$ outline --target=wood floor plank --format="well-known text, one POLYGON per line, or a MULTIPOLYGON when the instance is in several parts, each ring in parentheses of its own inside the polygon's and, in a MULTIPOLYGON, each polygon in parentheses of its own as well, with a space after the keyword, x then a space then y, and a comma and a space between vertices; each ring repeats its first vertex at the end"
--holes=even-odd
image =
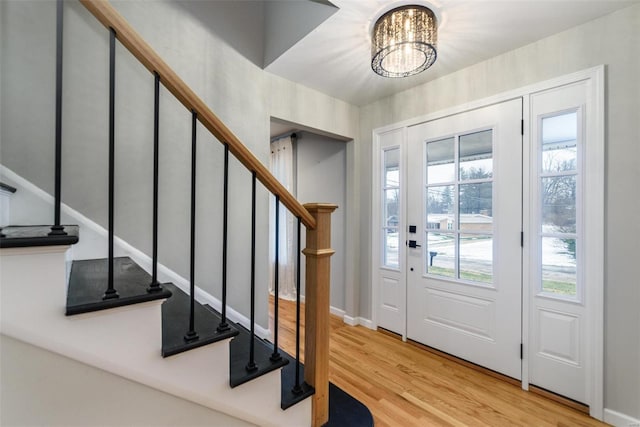
MULTIPOLYGON (((524 391, 517 385, 492 376, 423 349, 416 345, 403 342, 394 335, 370 330, 361 326, 348 326, 337 316, 332 316, 330 323, 330 359, 329 380, 363 403, 371 410, 376 427, 445 426, 533 426, 548 427, 581 426, 589 427, 606 425, 574 409, 536 394, 524 391)), ((279 343, 284 350, 295 355, 295 302, 281 300, 279 318, 279 343)), ((304 308, 302 308, 302 322, 304 322, 304 308)), ((273 329, 273 318, 269 324, 273 329)))

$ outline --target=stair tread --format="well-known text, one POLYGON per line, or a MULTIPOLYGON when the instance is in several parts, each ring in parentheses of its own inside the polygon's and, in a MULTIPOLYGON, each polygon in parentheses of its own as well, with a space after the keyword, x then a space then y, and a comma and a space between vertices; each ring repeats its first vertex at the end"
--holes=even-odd
POLYGON ((295 376, 296 368, 295 359, 290 357, 286 352, 281 351, 283 357, 287 357, 291 362, 281 370, 281 409, 285 410, 294 405, 309 397, 315 393, 315 389, 304 381, 304 365, 300 362, 300 368, 301 392, 296 394, 293 390, 295 383, 295 376))
POLYGON ((190 298, 186 293, 172 284, 164 284, 162 285, 172 293, 172 297, 164 302, 162 306, 162 356, 166 357, 236 336, 239 332, 234 326, 230 325, 230 330, 218 333, 217 328, 220 322, 220 315, 195 301, 194 308, 194 325, 198 336, 197 340, 186 342, 183 338, 189 327, 190 298))
POLYGON ((71 245, 77 243, 79 239, 79 227, 76 225, 64 225, 64 229, 67 235, 48 235, 51 231, 51 225, 31 225, 25 226, 13 225, 2 227, 2 233, 4 236, 0 238, 0 248, 32 247, 41 246, 50 246, 71 245))
POLYGON ((147 288, 151 282, 151 276, 127 256, 114 258, 114 288, 118 292, 119 298, 103 300, 104 293, 107 288, 108 259, 98 259, 74 261, 72 265, 67 296, 66 314, 71 315, 107 309, 156 300, 170 298, 171 292, 165 288, 160 291, 149 293, 147 288))
MULTIPOLYGON (((247 371, 246 368, 249 358, 250 350, 249 345, 251 337, 250 331, 240 324, 234 324, 239 333, 230 343, 230 386, 233 388, 266 374, 273 371, 281 368, 289 363, 289 359, 283 356, 280 360, 273 362, 270 358, 273 352, 273 347, 258 337, 254 335, 254 360, 258 368, 252 371, 247 371)), ((208 310, 218 313, 210 305, 205 306, 208 310)))
POLYGON ((287 365, 290 362, 285 357, 275 362, 270 360, 274 348, 267 346, 262 340, 256 340, 254 348, 254 360, 258 368, 250 372, 245 369, 249 358, 250 351, 249 346, 250 334, 241 331, 239 335, 231 341, 230 350, 230 386, 233 388, 287 365))

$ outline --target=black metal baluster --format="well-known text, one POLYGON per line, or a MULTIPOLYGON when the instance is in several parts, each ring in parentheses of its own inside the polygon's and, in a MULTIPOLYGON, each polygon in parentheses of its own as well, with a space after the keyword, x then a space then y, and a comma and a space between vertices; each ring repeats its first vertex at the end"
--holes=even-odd
POLYGON ((227 236, 228 214, 228 173, 229 151, 229 147, 227 143, 225 143, 224 162, 224 173, 223 196, 223 241, 222 264, 222 297, 221 320, 219 325, 217 328, 218 332, 225 332, 230 330, 230 326, 227 324, 226 317, 227 280, 227 236))
POLYGON ((301 218, 297 217, 297 250, 296 273, 296 363, 295 384, 291 392, 295 394, 300 394, 304 391, 300 383, 300 325, 301 321, 300 316, 300 305, 301 301, 300 292, 301 283, 300 279, 301 237, 301 218))
POLYGON ((197 113, 192 109, 192 153, 191 176, 191 224, 190 247, 190 304, 189 331, 184 335, 184 340, 188 342, 197 340, 199 337, 195 329, 195 255, 195 232, 196 188, 196 141, 197 113))
POLYGON ((153 185, 153 233, 152 262, 152 279, 147 291, 150 292, 155 292, 163 290, 157 279, 158 253, 158 212, 159 166, 159 101, 160 77, 158 73, 154 71, 154 142, 153 185))
POLYGON ((118 298, 119 296, 114 287, 114 208, 115 174, 115 82, 115 44, 116 34, 114 29, 110 27, 110 46, 109 81, 109 179, 109 190, 108 237, 108 287, 103 297, 104 300, 118 298))
POLYGON ((55 167, 54 224, 51 228, 49 235, 66 235, 64 228, 61 224, 61 213, 61 152, 62 104, 62 91, 63 77, 62 73, 63 65, 63 0, 57 0, 56 25, 56 100, 55 123, 55 167))
POLYGON ((251 286, 250 321, 250 351, 249 360, 246 366, 246 370, 250 372, 258 369, 258 366, 255 362, 255 312, 255 246, 256 224, 256 172, 252 170, 252 201, 251 246, 251 286))
POLYGON ((270 358, 271 361, 277 361, 281 359, 281 355, 278 350, 278 323, 279 301, 279 227, 280 198, 277 194, 275 197, 275 207, 276 211, 275 216, 275 255, 274 278, 274 343, 273 352, 270 358))

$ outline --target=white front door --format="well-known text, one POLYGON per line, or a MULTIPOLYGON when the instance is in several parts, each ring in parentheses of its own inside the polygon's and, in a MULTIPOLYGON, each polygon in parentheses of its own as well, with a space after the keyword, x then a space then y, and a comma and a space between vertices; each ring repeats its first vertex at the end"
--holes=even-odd
POLYGON ((522 207, 522 99, 516 99, 409 127, 407 131, 407 216, 406 238, 407 302, 407 336, 411 339, 463 359, 517 379, 521 379, 522 207))

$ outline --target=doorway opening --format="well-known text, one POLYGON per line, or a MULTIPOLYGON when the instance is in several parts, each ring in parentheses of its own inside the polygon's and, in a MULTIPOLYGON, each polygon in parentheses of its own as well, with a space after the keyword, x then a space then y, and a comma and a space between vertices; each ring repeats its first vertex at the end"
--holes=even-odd
MULTIPOLYGON (((278 177, 273 168, 284 171, 290 171, 291 179, 289 190, 302 204, 312 202, 333 203, 339 206, 332 216, 331 246, 335 251, 331 261, 331 276, 330 305, 334 314, 344 314, 346 277, 348 268, 345 255, 347 247, 346 231, 347 213, 347 144, 349 140, 297 124, 277 119, 272 119, 270 132, 271 136, 270 143, 272 155, 271 170, 278 177), (286 166, 279 164, 281 160, 292 162, 286 166), (287 150, 291 150, 289 154, 281 154, 287 150)), ((297 241, 297 233, 296 220, 287 212, 281 208, 279 223, 279 292, 280 300, 296 300, 295 248, 297 241)), ((274 274, 273 268, 275 237, 270 237, 270 299, 273 300, 274 288, 273 284, 274 274)), ((304 301, 305 271, 304 255, 302 255, 300 277, 301 301, 304 301)), ((270 236, 275 236, 275 200, 270 203, 270 236)), ((301 244, 304 249, 306 235, 304 227, 301 228, 301 244)), ((273 304, 270 304, 269 318, 273 319, 273 304)), ((274 325, 270 319, 270 329, 273 333, 274 325)))

